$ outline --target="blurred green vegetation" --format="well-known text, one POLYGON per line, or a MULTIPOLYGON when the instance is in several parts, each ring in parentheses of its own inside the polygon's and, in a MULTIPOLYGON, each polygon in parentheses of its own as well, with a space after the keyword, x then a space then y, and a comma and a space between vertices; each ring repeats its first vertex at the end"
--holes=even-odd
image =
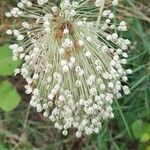
POLYGON ((135 71, 131 77, 130 75, 129 83, 131 90, 131 94, 119 100, 114 102, 113 106, 115 114, 115 118, 105 123, 103 130, 99 134, 88 137, 83 137, 80 139, 76 139, 71 135, 64 137, 50 125, 50 123, 28 105, 29 97, 24 94, 24 87, 25 82, 20 76, 14 77, 12 75, 12 70, 21 63, 19 62, 16 64, 12 63, 10 58, 11 54, 9 51, 7 43, 11 40, 5 36, 5 30, 13 26, 12 20, 7 20, 4 16, 4 12, 10 7, 15 4, 15 1, 7 0, 1 0, 0 3, 1 16, 0 23, 0 30, 1 34, 0 41, 1 46, 0 51, 0 69, 0 78, 0 107, 2 110, 0 110, 0 150, 10 150, 14 149, 19 150, 59 150, 79 150, 83 149, 88 150, 150 150, 150 2, 147 0, 123 0, 116 11, 120 20, 126 18, 129 30, 130 31, 123 35, 131 40, 135 44, 129 52, 130 58, 127 65, 135 71), (7 107, 5 106, 7 101, 11 101, 7 107), (10 110, 14 109, 14 110, 10 112, 5 112, 3 110, 10 110), (20 98, 22 100, 19 106, 20 98), (9 60, 6 61, 4 57, 9 60), (19 107, 13 109, 17 106, 19 107))

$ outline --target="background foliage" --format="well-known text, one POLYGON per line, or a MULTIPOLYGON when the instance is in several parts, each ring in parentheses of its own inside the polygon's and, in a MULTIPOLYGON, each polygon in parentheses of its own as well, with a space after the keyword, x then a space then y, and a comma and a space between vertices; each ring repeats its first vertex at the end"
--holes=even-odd
POLYGON ((134 74, 130 78, 129 83, 131 90, 131 94, 122 98, 117 102, 116 100, 113 107, 115 114, 115 118, 105 123, 102 132, 96 135, 92 135, 91 137, 83 137, 80 139, 76 139, 71 135, 64 137, 57 131, 53 127, 53 126, 38 113, 28 105, 30 97, 24 94, 24 87, 25 81, 19 76, 13 77, 13 70, 21 64, 20 60, 14 63, 11 58, 12 53, 8 47, 8 43, 12 41, 4 34, 7 29, 16 25, 14 20, 5 19, 4 12, 17 2, 10 0, 1 0, 0 3, 0 67, 0 150, 10 150, 14 149, 19 150, 59 150, 79 150, 83 149, 88 150, 150 150, 150 2, 147 0, 122 0, 116 10, 117 16, 120 20, 125 18, 127 22, 129 30, 124 36, 129 38, 134 44, 132 48, 129 52, 130 56, 128 65, 134 70, 134 74))

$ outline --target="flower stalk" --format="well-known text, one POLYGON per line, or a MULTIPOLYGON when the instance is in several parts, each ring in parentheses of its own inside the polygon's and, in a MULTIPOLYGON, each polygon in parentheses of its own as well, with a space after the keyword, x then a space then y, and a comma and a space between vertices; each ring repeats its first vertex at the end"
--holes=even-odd
POLYGON ((102 0, 101 3, 101 5, 99 9, 99 12, 97 20, 96 29, 98 29, 102 15, 103 10, 105 5, 105 0, 102 0))

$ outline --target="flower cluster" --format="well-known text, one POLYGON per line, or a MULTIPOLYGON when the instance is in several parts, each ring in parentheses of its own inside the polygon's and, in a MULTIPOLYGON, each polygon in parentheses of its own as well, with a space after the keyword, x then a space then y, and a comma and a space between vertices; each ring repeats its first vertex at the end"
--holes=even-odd
MULTIPOLYGON (((15 75, 20 74, 26 79, 27 83, 25 87, 27 94, 31 94, 32 96, 30 103, 35 108, 54 123, 56 128, 62 131, 63 135, 67 135, 70 128, 76 128, 76 137, 80 137, 84 134, 89 135, 93 133, 98 133, 104 120, 115 117, 111 106, 113 99, 119 99, 124 91, 125 95, 130 93, 128 86, 126 84, 128 80, 127 75, 132 73, 132 69, 124 69, 123 65, 127 63, 127 51, 130 46, 130 41, 119 36, 119 31, 127 31, 126 23, 123 21, 119 23, 113 22, 115 21, 113 12, 108 8, 110 7, 105 8, 105 0, 96 0, 95 2, 87 1, 75 1, 63 0, 58 7, 53 3, 49 3, 48 0, 37 0, 37 4, 33 4, 28 0, 21 0, 16 7, 6 14, 7 17, 17 17, 26 18, 26 21, 22 22, 22 27, 18 30, 8 30, 7 34, 16 36, 17 42, 9 47, 13 50, 13 60, 22 59, 24 60, 21 68, 15 69, 15 75)), ((118 0, 113 0, 112 3, 113 7, 118 4, 118 0)))

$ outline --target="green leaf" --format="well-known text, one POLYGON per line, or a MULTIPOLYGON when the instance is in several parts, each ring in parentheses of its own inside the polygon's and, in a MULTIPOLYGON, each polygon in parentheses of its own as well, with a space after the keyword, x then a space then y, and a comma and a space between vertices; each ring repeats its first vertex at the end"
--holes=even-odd
POLYGON ((146 150, 150 150, 150 144, 146 149, 146 150))
POLYGON ((7 112, 7 111, 11 111, 12 110, 18 106, 21 100, 21 98, 17 91, 16 90, 13 86, 9 81, 3 81, 0 85, 0 108, 3 110, 7 112))
POLYGON ((137 137, 137 139, 141 137, 143 133, 142 129, 143 123, 141 120, 136 120, 132 125, 132 130, 135 137, 136 139, 137 137))
POLYGON ((140 139, 141 142, 148 142, 150 138, 150 135, 147 133, 145 133, 145 135, 144 133, 140 139))
POLYGON ((144 122, 141 120, 136 120, 132 125, 132 130, 135 137, 135 138, 139 139, 140 138, 144 139, 142 138, 146 138, 146 136, 143 136, 148 134, 150 137, 150 124, 146 122, 144 122))
POLYGON ((13 74, 15 69, 19 67, 21 64, 21 60, 13 61, 12 59, 13 55, 12 54, 12 50, 10 49, 8 44, 3 45, 5 46, 0 47, 0 75, 3 76, 11 75, 13 74))
POLYGON ((0 144, 0 150, 9 150, 7 149, 6 149, 4 145, 0 144))

